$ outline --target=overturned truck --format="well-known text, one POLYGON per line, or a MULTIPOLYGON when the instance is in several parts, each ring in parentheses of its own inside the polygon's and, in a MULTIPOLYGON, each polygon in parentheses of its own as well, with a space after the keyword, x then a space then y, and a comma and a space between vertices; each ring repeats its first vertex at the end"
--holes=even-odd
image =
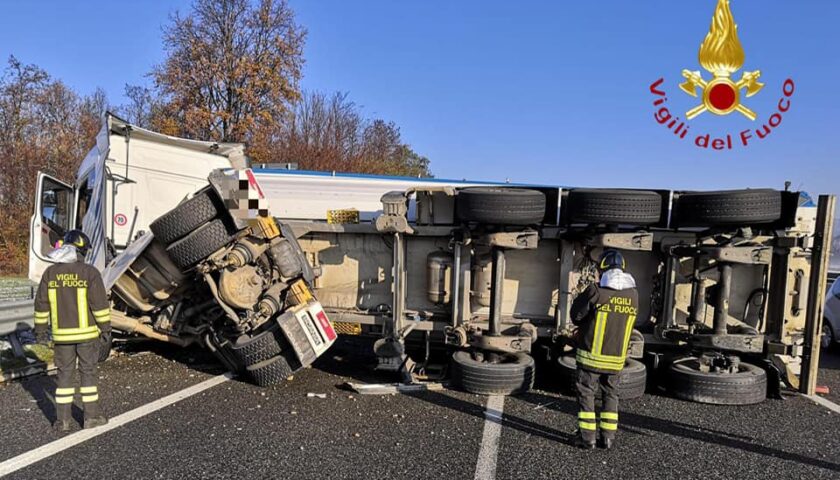
POLYGON ((218 186, 222 173, 211 175, 211 185, 151 224, 154 240, 114 285, 118 308, 155 314, 135 321, 167 339, 199 338, 233 369, 245 369, 258 384, 272 383, 320 354, 312 337, 327 346, 335 336, 324 310, 340 333, 375 337, 374 349, 380 369, 398 372, 406 382, 444 374, 433 368, 433 351, 445 351, 451 360, 448 375, 456 386, 480 394, 515 394, 533 386, 537 357, 547 360, 570 385, 575 367, 570 309, 574 297, 597 279, 595 259, 605 247, 622 250, 639 288, 640 303, 621 385, 624 398, 639 396, 654 381, 679 398, 709 403, 751 404, 778 392, 780 381, 798 388, 802 369, 819 343, 811 298, 824 284, 823 247, 814 243, 830 228, 832 198, 824 197, 819 210, 803 193, 767 189, 705 192, 575 189, 505 186, 421 187, 383 194, 380 214, 370 221, 361 221, 352 209, 330 211, 330 221, 263 218, 227 227, 230 190, 218 186), (288 321, 311 289, 321 302, 309 314, 322 335, 303 338, 307 323, 288 321), (297 334, 310 353, 289 347, 297 334), (267 224, 280 225, 273 237, 267 224))
POLYGON ((405 382, 447 377, 455 387, 480 394, 512 394, 531 389, 537 367, 555 370, 553 377, 570 384, 574 369, 574 328, 569 319, 573 299, 598 279, 595 260, 606 247, 622 251, 638 286, 640 300, 623 376, 621 396, 632 399, 654 384, 680 398, 708 403, 749 404, 778 393, 781 382, 806 392, 813 389, 816 374, 834 198, 822 195, 816 205, 805 193, 767 189, 697 192, 658 190, 585 189, 248 169, 241 146, 184 140, 156 134, 107 115, 96 145, 83 163, 72 187, 41 173, 32 224, 30 278, 37 280, 47 261, 45 255, 64 229, 83 227, 94 245, 87 261, 99 267, 112 293, 114 327, 123 331, 179 345, 202 343, 227 366, 261 385, 277 383, 323 354, 340 335, 370 337, 379 369, 396 373, 405 382))

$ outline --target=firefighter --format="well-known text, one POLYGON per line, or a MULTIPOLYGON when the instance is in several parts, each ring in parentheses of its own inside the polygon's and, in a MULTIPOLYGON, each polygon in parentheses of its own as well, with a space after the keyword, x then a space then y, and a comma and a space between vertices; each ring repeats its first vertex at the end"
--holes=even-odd
POLYGON ((626 267, 624 256, 616 250, 605 250, 599 260, 598 269, 601 274, 598 284, 591 285, 574 300, 571 311, 572 322, 578 326, 576 359, 577 367, 576 383, 579 407, 578 420, 578 433, 575 439, 575 446, 589 450, 595 447, 597 432, 600 428, 600 447, 607 449, 613 448, 618 424, 618 390, 621 372, 624 367, 628 346, 638 309, 638 296, 634 278, 624 271, 626 267), (596 417, 595 398, 599 389, 603 392, 603 404, 600 415, 596 417))
POLYGON ((90 245, 88 237, 78 229, 67 232, 57 248, 49 256, 55 263, 47 268, 42 277, 35 299, 35 331, 38 342, 44 344, 48 342, 47 331, 51 330, 54 347, 54 363, 57 369, 57 387, 55 392, 56 412, 55 428, 63 433, 71 430, 71 409, 76 391, 73 378, 77 363, 80 374, 80 393, 84 411, 84 428, 91 428, 106 424, 107 420, 99 406, 97 363, 103 347, 110 350, 111 337, 110 308, 101 276, 97 269, 83 262, 90 245))

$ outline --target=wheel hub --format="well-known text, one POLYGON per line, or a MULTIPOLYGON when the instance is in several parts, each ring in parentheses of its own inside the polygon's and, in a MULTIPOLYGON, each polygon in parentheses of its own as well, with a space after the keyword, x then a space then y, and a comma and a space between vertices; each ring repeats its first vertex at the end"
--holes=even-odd
POLYGON ((706 352, 699 357, 699 370, 708 373, 733 374, 740 372, 740 358, 734 355, 725 355, 719 352, 706 352))

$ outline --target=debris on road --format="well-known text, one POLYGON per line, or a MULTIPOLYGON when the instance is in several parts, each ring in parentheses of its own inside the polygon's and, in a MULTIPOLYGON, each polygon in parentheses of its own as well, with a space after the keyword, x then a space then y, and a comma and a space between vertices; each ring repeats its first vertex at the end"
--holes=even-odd
POLYGON ((444 385, 440 383, 434 382, 418 384, 404 384, 400 383, 384 384, 363 384, 350 382, 346 382, 342 386, 357 393, 367 395, 384 395, 400 393, 408 393, 426 391, 440 391, 444 389, 444 385))

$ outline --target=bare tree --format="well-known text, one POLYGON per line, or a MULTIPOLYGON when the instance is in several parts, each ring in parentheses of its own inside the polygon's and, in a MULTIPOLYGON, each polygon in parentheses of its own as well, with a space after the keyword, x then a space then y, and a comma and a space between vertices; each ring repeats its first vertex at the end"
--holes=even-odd
POLYGON ((261 0, 253 4, 248 0, 196 0, 187 16, 173 15, 170 24, 164 28, 164 44, 167 56, 164 62, 153 70, 152 77, 165 102, 165 107, 155 126, 167 133, 197 138, 224 141, 247 142, 264 130, 282 122, 294 102, 298 100, 305 31, 296 24, 293 13, 284 0, 261 0))
POLYGON ((305 93, 293 112, 291 118, 268 143, 266 155, 278 162, 298 163, 302 169, 415 176, 431 176, 428 159, 417 154, 407 144, 403 143, 399 129, 394 123, 379 119, 369 120, 364 118, 359 107, 347 98, 347 93, 335 93, 329 97, 319 92, 305 93))
POLYGON ((157 94, 147 87, 136 85, 132 85, 126 84, 124 90, 124 96, 128 99, 128 103, 122 105, 118 108, 118 112, 129 122, 140 127, 150 129, 154 128, 154 119, 156 115, 160 115, 162 107, 161 102, 157 94))

